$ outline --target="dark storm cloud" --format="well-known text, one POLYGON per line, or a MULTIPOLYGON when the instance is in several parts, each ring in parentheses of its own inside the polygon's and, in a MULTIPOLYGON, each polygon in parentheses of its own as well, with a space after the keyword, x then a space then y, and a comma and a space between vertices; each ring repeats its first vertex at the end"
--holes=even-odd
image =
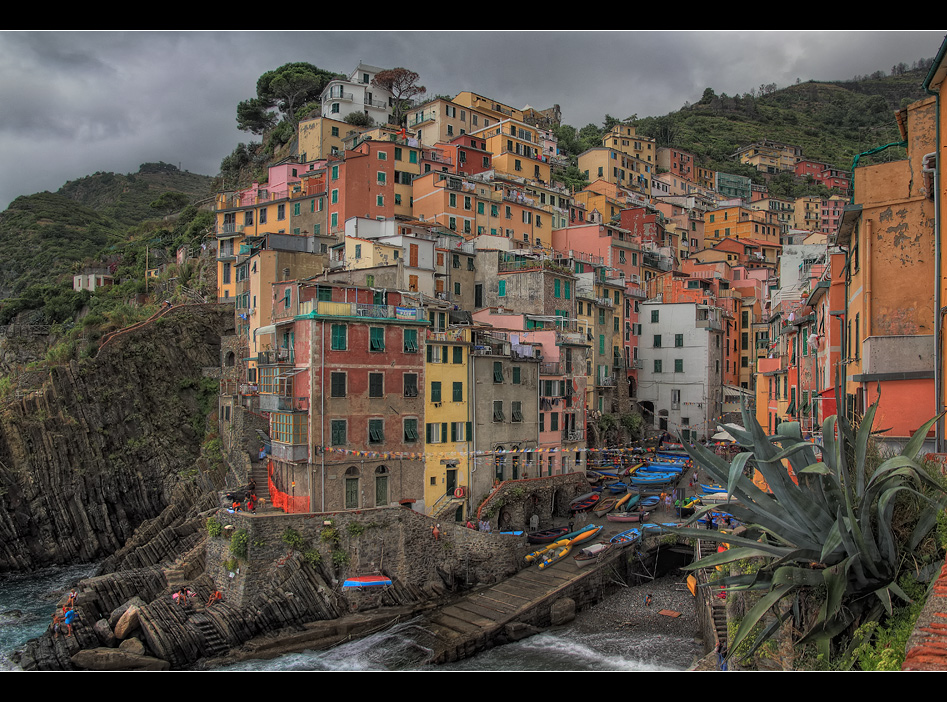
POLYGON ((0 179, 0 208, 18 195, 59 188, 65 181, 98 171, 134 172, 145 161, 167 161, 193 172, 213 175, 237 143, 259 139, 236 129, 236 104, 253 96, 259 75, 290 61, 307 61, 324 69, 348 74, 361 62, 381 67, 403 66, 417 72, 429 95, 473 91, 512 105, 545 108, 559 103, 565 123, 580 127, 590 123, 601 124, 606 114, 619 118, 665 114, 699 99, 706 87, 735 96, 772 82, 782 88, 796 81, 846 79, 937 54, 943 32, 672 32, 592 31, 420 32, 396 31, 317 32, 0 32, 0 151, 4 156, 0 179))

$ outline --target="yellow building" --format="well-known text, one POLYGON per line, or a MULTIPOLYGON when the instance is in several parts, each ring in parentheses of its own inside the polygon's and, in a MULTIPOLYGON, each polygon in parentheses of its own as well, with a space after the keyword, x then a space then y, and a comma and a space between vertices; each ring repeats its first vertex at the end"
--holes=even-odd
POLYGON ((586 179, 590 181, 602 180, 650 197, 653 164, 649 162, 616 149, 602 146, 588 150, 578 155, 578 168, 585 173, 586 179))
POLYGON ((491 118, 495 121, 501 121, 505 119, 512 119, 522 122, 525 114, 521 110, 469 91, 462 91, 455 96, 453 102, 491 118))
POLYGON ((351 132, 358 131, 355 127, 342 121, 324 117, 316 117, 303 120, 298 125, 298 152, 302 160, 308 160, 323 159, 342 154, 344 150, 343 141, 351 132))
POLYGON ((640 161, 650 163, 656 163, 656 151, 655 140, 651 138, 637 135, 635 127, 623 124, 615 124, 603 139, 603 146, 619 151, 640 161))
POLYGON ((440 519, 463 519, 466 494, 471 482, 473 439, 473 399, 471 395, 470 369, 471 329, 442 329, 427 331, 424 399, 425 413, 425 457, 424 499, 430 510, 430 514, 440 519))
POLYGON ((705 212, 705 239, 706 245, 711 246, 727 238, 738 239, 749 239, 778 244, 780 240, 780 226, 776 213, 768 211, 759 211, 740 206, 731 206, 705 212))
POLYGON ((542 142, 538 129, 524 122, 508 119, 470 133, 486 141, 486 150, 493 154, 492 161, 493 169, 499 174, 520 178, 530 179, 547 183, 551 182, 551 165, 542 153, 542 142))

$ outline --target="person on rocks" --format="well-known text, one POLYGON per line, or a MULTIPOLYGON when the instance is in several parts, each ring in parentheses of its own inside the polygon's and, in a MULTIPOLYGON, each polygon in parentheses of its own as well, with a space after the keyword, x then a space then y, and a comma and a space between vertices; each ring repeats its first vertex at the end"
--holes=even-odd
POLYGON ((75 609, 70 608, 65 614, 63 619, 63 623, 66 629, 66 636, 72 636, 73 624, 77 621, 78 615, 75 609))
POLYGON ((211 593, 208 599, 206 606, 208 608, 214 604, 223 601, 223 595, 219 590, 215 590, 215 591, 211 593))
POLYGON ((256 492, 256 484, 254 478, 250 477, 247 488, 247 490, 250 494, 255 496, 256 492))
POLYGON ((59 638, 63 625, 63 614, 57 611, 53 613, 52 619, 52 623, 54 638, 59 638))

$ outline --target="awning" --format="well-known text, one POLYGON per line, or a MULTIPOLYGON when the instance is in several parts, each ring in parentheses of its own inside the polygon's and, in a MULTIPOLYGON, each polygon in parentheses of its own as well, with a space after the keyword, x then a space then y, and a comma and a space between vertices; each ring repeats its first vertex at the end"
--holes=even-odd
POLYGON ((254 331, 255 336, 267 334, 276 334, 276 325, 266 325, 268 326, 259 327, 254 331))

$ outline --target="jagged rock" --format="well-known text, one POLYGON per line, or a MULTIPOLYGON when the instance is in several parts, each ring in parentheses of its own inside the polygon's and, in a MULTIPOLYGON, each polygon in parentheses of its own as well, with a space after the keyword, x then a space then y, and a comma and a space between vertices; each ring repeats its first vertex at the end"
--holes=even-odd
POLYGON ((134 654, 115 649, 103 648, 83 649, 71 657, 71 662, 76 668, 96 671, 159 670, 169 670, 170 666, 168 662, 157 658, 134 654))
POLYGON ((140 639, 134 637, 122 641, 118 648, 122 652, 140 656, 144 656, 146 652, 145 646, 140 639))
POLYGON ((110 648, 114 648, 117 644, 117 640, 109 624, 107 619, 103 618, 95 622, 93 626, 93 630, 102 646, 110 648))
MULTIPOLYGON (((32 569, 52 564, 98 561, 122 548, 140 524, 159 515, 170 502, 173 488, 198 457, 206 398, 200 381, 204 367, 219 367, 220 337, 232 327, 232 308, 217 304, 182 307, 153 322, 112 339, 95 358, 48 368, 42 390, 0 406, 0 495, 0 572, 32 569)), ((168 536, 173 541, 200 538, 193 533, 168 536)), ((157 558, 167 545, 156 541, 157 558)))
POLYGON ((117 639, 122 640, 126 639, 133 632, 139 629, 141 624, 139 617, 140 607, 133 605, 128 608, 121 617, 114 628, 114 633, 117 639))

